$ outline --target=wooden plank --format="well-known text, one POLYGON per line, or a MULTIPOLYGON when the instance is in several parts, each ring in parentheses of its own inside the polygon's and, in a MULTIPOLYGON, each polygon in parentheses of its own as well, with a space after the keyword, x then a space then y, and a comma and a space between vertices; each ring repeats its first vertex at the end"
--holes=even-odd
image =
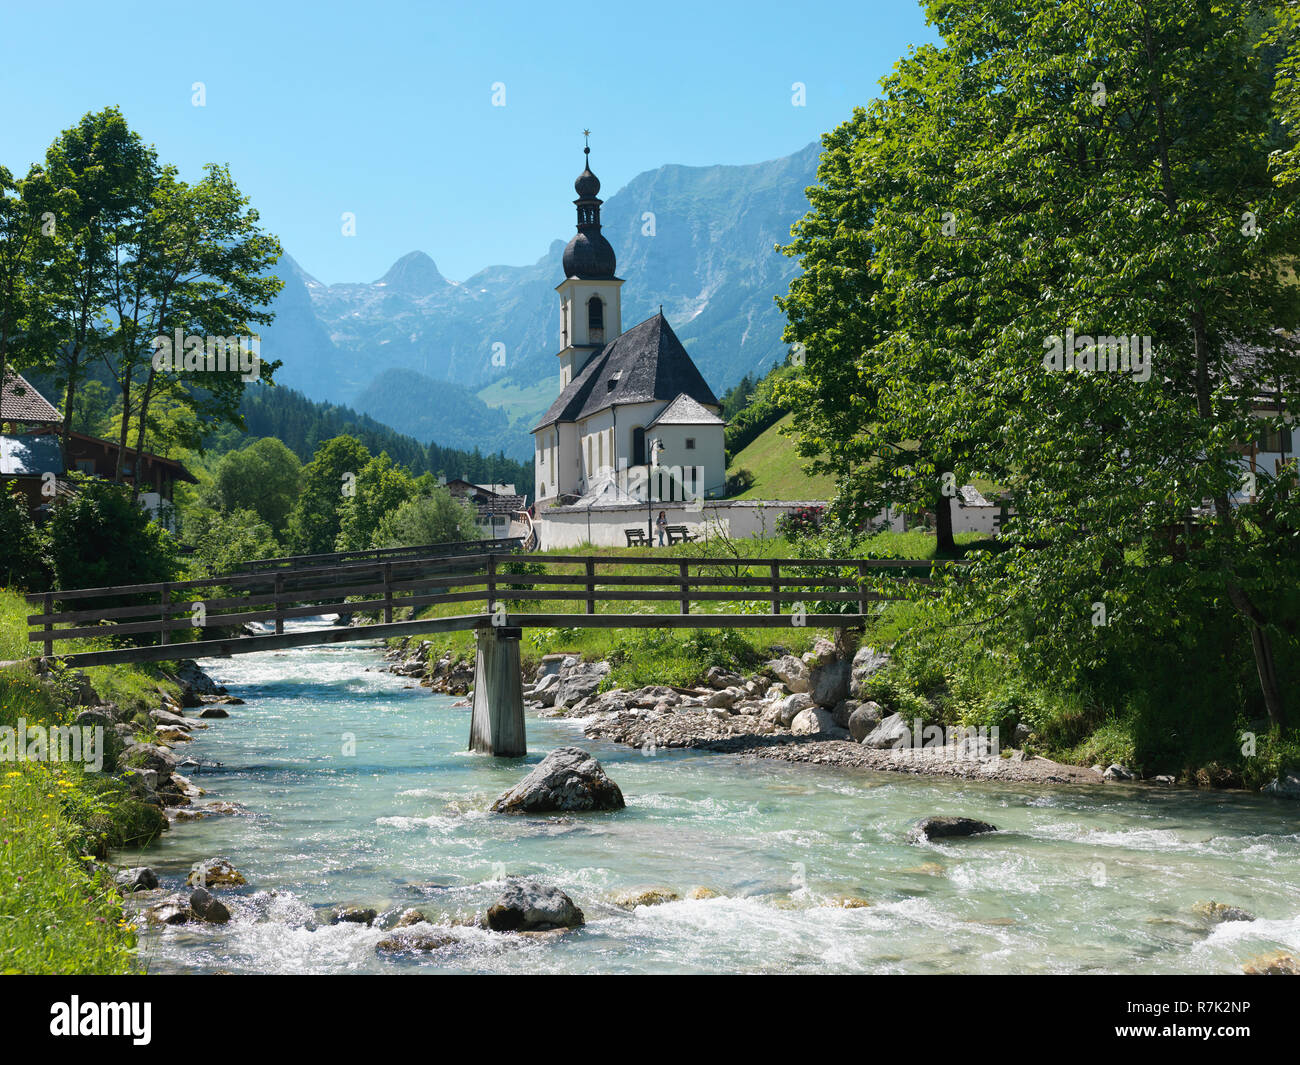
POLYGON ((596 614, 595 563, 594 558, 588 558, 585 563, 586 573, 586 614, 596 614))
POLYGON ((780 586, 779 563, 775 561, 769 563, 771 582, 771 613, 778 616, 781 612, 780 607, 780 597, 779 592, 780 586))
MULTIPOLYGON (((681 589, 680 610, 683 615, 690 613, 689 570, 689 561, 683 560, 680 564, 679 574, 681 583, 681 589)), ((701 594, 697 592, 697 597, 701 594)))

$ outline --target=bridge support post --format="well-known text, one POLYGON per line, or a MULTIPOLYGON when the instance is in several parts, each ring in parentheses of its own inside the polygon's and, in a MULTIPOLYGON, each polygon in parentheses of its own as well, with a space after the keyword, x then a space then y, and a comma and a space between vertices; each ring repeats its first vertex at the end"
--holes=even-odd
POLYGON ((521 628, 486 627, 478 629, 470 744, 470 751, 504 757, 521 757, 527 752, 522 689, 520 654, 521 628))

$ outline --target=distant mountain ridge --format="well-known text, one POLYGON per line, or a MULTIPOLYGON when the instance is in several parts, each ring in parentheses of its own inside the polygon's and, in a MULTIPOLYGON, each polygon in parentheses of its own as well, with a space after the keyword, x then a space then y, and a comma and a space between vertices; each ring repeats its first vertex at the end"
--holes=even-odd
MULTIPOLYGON (((281 263, 285 287, 276 303, 277 320, 263 332, 263 357, 284 360, 276 379, 317 399, 350 404, 404 433, 448 446, 498 448, 521 458, 529 456, 527 430, 558 392, 559 306, 553 288, 564 276, 559 262, 568 232, 531 266, 488 266, 460 284, 444 278, 430 256, 418 250, 401 257, 377 282, 323 285, 286 255, 281 263), (495 412, 472 393, 490 387, 506 406, 495 412), (438 395, 440 381, 454 383, 455 405, 438 395), (394 370, 414 372, 415 376, 384 376, 394 370), (530 389, 528 398, 511 398, 530 389)), ((713 389, 720 394, 749 371, 763 371, 786 353, 780 337, 784 322, 773 298, 785 292, 797 264, 774 250, 808 208, 804 189, 814 182, 819 150, 815 143, 785 158, 744 166, 666 166, 640 174, 608 199, 602 209, 605 233, 616 250, 623 287, 623 328, 628 329, 662 309, 713 389)), ((566 180, 557 176, 556 198, 572 198, 566 180)))

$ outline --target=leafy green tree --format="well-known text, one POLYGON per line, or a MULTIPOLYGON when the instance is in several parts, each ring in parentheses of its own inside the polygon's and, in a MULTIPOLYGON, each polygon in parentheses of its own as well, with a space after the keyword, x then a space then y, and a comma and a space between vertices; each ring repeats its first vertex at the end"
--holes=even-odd
POLYGON ((45 542, 31 516, 25 494, 20 491, 8 491, 0 482, 0 586, 36 590, 46 588, 48 581, 48 560, 45 554, 45 542))
POLYGON ((250 560, 277 557, 282 552, 269 524, 257 511, 245 508, 222 511, 199 507, 186 513, 185 540, 195 548, 190 567, 194 578, 237 572, 250 560))
POLYGON ((340 529, 335 545, 336 551, 354 551, 370 547, 376 529, 384 517, 392 513, 416 494, 416 484, 407 471, 395 465, 385 452, 370 459, 357 475, 354 494, 345 499, 340 516, 340 529))
POLYGON ((1155 648, 1177 647, 1187 659, 1242 651, 1221 639, 1225 619, 1236 618, 1263 708, 1276 726, 1284 725, 1283 674, 1272 645, 1285 640, 1294 662, 1300 523, 1292 471, 1256 471, 1256 503, 1241 507, 1242 447, 1255 435, 1254 411, 1266 395, 1294 410, 1299 362, 1290 339, 1300 321, 1293 267, 1300 210, 1294 173, 1296 82, 1272 71, 1297 69, 1295 28, 1285 20, 1274 28, 1245 6, 1167 0, 1099 5, 1079 0, 935 2, 926 8, 943 41, 901 59, 878 101, 827 139, 826 173, 800 235, 807 285, 791 291, 791 339, 806 339, 809 374, 798 393, 813 447, 826 446, 843 493, 869 508, 893 490, 933 493, 936 475, 954 471, 957 484, 976 467, 1012 487, 1015 514, 1000 552, 980 557, 961 589, 973 626, 1013 647, 1025 672, 1065 685, 1092 686, 1122 673, 1137 685, 1155 648), (1099 372, 1096 359, 1119 360, 1118 343, 1089 347, 1083 338, 1138 338, 1138 362, 1099 372), (1051 358, 1071 338, 1082 369, 1057 370, 1051 358))
POLYGON ((251 511, 267 524, 274 535, 281 536, 287 527, 289 516, 298 498, 302 483, 303 473, 300 461, 281 441, 273 437, 264 437, 237 451, 230 452, 220 460, 213 483, 213 492, 220 508, 226 512, 251 511))
POLYGON ((382 548, 417 546, 438 543, 475 540, 479 537, 475 509, 470 505, 454 498, 446 488, 434 485, 428 493, 409 500, 382 517, 374 534, 371 546, 382 548))
POLYGON ((59 502, 48 524, 50 556, 57 588, 99 587, 141 583, 156 583, 175 579, 179 569, 176 543, 168 532, 150 520, 146 512, 132 500, 129 488, 106 481, 74 474, 69 476, 75 490, 72 496, 59 502))
POLYGON ((340 435, 321 444, 303 471, 302 491, 289 517, 288 528, 288 546, 293 553, 310 554, 332 552, 339 534, 344 503, 355 493, 357 478, 370 460, 370 452, 358 441, 349 435, 340 435))

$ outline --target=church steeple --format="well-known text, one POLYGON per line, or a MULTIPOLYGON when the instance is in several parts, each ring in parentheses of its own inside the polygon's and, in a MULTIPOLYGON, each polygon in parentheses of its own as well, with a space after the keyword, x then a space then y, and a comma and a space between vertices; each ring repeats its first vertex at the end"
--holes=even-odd
POLYGON ((587 280, 615 278, 616 258, 613 248, 601 232, 600 207, 603 201, 598 197, 600 182, 589 166, 590 147, 586 139, 590 132, 584 129, 584 169, 574 183, 578 198, 574 201, 577 211, 577 232, 564 251, 562 262, 566 277, 587 280))
POLYGON ((565 278, 557 287, 561 302, 561 387, 567 387, 590 359, 621 333, 621 312, 620 289, 623 282, 615 276, 616 260, 613 248, 601 233, 599 180, 589 167, 590 144, 584 143, 584 169, 575 182, 577 217, 577 232, 564 250, 562 261, 565 278))

